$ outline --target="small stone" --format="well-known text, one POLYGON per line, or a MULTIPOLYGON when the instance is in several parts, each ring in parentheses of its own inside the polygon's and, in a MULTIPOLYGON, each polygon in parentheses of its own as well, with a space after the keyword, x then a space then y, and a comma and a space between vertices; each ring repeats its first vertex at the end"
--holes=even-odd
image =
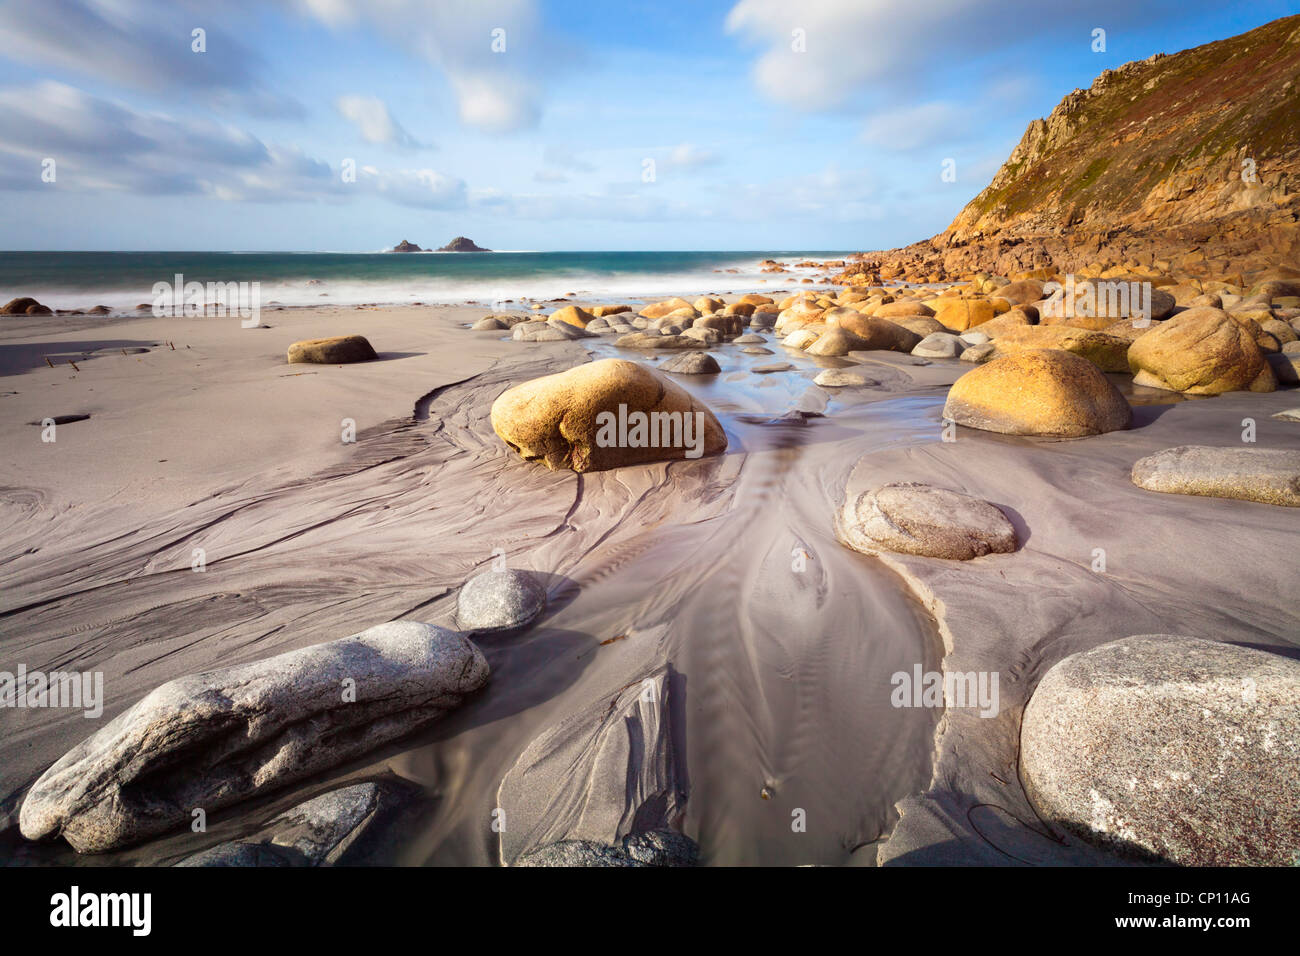
POLYGON ((868 387, 877 386, 881 383, 876 379, 871 378, 856 370, 835 368, 837 369, 825 369, 818 373, 814 380, 814 384, 824 387, 838 388, 843 387, 868 387))
POLYGON ((911 354, 926 358, 956 358, 966 346, 959 337, 954 334, 943 332, 936 332, 928 335, 912 349, 911 354))
POLYGON ((472 578, 462 586, 457 599, 457 628, 468 635, 475 635, 510 632, 523 628, 534 621, 546 608, 547 592, 529 571, 507 569, 500 571, 487 571, 472 578))

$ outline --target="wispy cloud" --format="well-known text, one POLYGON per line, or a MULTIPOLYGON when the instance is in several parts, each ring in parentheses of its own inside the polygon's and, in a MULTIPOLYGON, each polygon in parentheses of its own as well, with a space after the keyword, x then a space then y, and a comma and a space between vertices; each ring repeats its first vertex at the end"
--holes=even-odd
POLYGON ((422 149, 424 145, 410 135, 392 115, 384 101, 378 98, 359 95, 346 95, 338 98, 335 105, 340 115, 354 123, 366 142, 408 149, 422 149))
POLYGON ((544 43, 539 12, 535 0, 475 0, 471 3, 446 3, 428 0, 292 0, 298 10, 335 29, 351 29, 363 23, 441 71, 455 96, 462 124, 496 134, 535 127, 542 112, 542 93, 549 72, 557 68, 553 44, 544 43))
POLYGON ((136 110, 120 102, 95 97, 66 84, 48 81, 28 87, 0 89, 0 127, 8 133, 0 149, 10 173, 0 185, 12 189, 51 188, 40 179, 42 160, 55 159, 58 189, 122 191, 144 195, 199 194, 226 201, 284 202, 325 200, 339 202, 375 195, 406 206, 453 209, 465 206, 467 189, 461 179, 430 169, 385 169, 363 166, 353 180, 345 180, 342 171, 294 146, 265 143, 257 137, 231 125, 136 110), (25 177, 16 171, 25 165, 31 172, 25 177))
MULTIPOLYGON (((0 6, 0 37, 4 37, 2 55, 37 66, 52 67, 125 88, 153 92, 183 92, 216 109, 242 112, 263 117, 300 117, 306 113, 300 102, 264 83, 268 65, 231 32, 218 26, 204 5, 182 0, 163 4, 137 0, 8 0, 0 6), (202 52, 196 51, 195 29, 202 29, 202 52)), ((239 18, 239 2, 234 2, 230 10, 239 18)))

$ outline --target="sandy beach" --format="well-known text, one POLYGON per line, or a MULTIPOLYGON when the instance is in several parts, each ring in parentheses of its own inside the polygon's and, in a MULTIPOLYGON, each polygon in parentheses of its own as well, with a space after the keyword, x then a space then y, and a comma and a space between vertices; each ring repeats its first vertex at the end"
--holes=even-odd
MULTIPOLYGON (((708 864, 1116 863, 1115 857, 1038 821, 1017 776, 1020 719, 1030 690, 1064 656, 1131 634, 1174 633, 1237 642, 1295 657, 1294 562, 1286 559, 1300 513, 1254 502, 1150 493, 1129 480, 1134 461, 1172 445, 1239 445, 1243 417, 1256 419, 1260 446, 1300 451, 1300 426, 1269 417, 1298 403, 1292 390, 1193 399, 1117 381, 1135 406, 1132 428, 1079 440, 1022 439, 964 428, 944 441, 944 396, 969 364, 884 351, 821 359, 760 331, 773 355, 748 354, 728 341, 711 347, 721 374, 671 377, 717 415, 729 438, 726 454, 579 474, 524 463, 493 434, 488 409, 507 387, 615 354, 654 367, 661 354, 616 348, 609 336, 558 342, 513 342, 507 332, 470 330, 482 307, 269 310, 256 330, 229 319, 37 317, 8 319, 0 330, 4 446, 0 627, 5 665, 103 672, 107 720, 167 680, 314 645, 397 619, 454 627, 456 590, 495 561, 537 573, 548 591, 546 615, 523 634, 477 640, 493 671, 489 685, 435 725, 333 771, 212 813, 205 833, 183 831, 111 853, 79 856, 64 844, 26 842, 15 826, 24 792, 44 770, 100 723, 61 709, 10 710, 0 783, 1 853, 15 863, 167 864, 256 831, 281 811, 351 781, 400 778, 417 788, 411 819, 381 835, 373 862, 456 866, 503 862, 492 818, 503 782, 529 745, 568 717, 610 705, 623 689, 667 667, 676 709, 673 748, 685 795, 679 826, 708 864), (836 541, 836 515, 847 493, 888 481, 921 481, 988 500, 1011 518, 1021 543, 1016 552, 964 561, 858 553, 836 541), (891 675, 915 668, 1000 673, 1001 708, 991 720, 972 710, 891 706, 891 675), (357 333, 369 338, 379 359, 351 365, 286 365, 285 348, 300 339, 357 333), (812 383, 819 370, 846 366, 870 374, 877 386, 833 390, 812 383), (41 419, 86 414, 43 443, 41 419), (754 366, 789 361, 792 370, 758 375, 754 366), (1097 548, 1106 552, 1106 572, 1093 571, 1097 548), (357 440, 341 440, 350 418, 357 440)), ((598 786, 591 764, 550 762, 531 781, 535 800, 560 805, 598 786)))

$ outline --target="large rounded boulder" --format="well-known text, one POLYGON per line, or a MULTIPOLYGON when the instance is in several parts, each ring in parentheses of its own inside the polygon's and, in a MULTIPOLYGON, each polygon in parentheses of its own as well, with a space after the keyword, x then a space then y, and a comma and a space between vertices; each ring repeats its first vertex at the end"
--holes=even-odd
POLYGON ((922 336, 889 320, 865 315, 850 309, 836 309, 826 317, 828 327, 842 329, 863 342, 855 346, 855 350, 886 350, 910 353, 922 340, 922 336))
POLYGON ((932 305, 935 310, 935 318, 945 327, 957 332, 965 331, 992 320, 996 313, 992 302, 986 299, 958 297, 940 299, 932 305))
POLYGON ((621 359, 605 359, 526 382, 507 390, 492 404, 491 423, 498 436, 528 461, 541 461, 549 468, 587 472, 652 461, 699 457, 724 451, 728 443, 724 430, 712 412, 679 386, 639 364, 621 359))
POLYGON ((995 342, 998 354, 1008 354, 1027 349, 1057 349, 1073 353, 1090 361, 1104 372, 1128 372, 1129 340, 1103 332, 1060 325, 1019 325, 999 330, 995 342))
POLYGON ((1065 350, 1025 350, 997 358, 961 376, 951 387, 944 408, 944 417, 960 425, 1005 434, 1080 437, 1127 428, 1132 419, 1132 409, 1116 388, 1092 362, 1065 350))
POLYGON ((1218 308, 1198 307, 1186 311, 1166 321, 1134 341, 1128 352, 1128 360, 1135 384, 1200 395, 1212 395, 1241 390, 1264 392, 1275 390, 1277 385, 1274 374, 1249 329, 1218 308))
POLYGON ((1138 858, 1192 866, 1293 865, 1300 856, 1300 661, 1264 651, 1189 637, 1150 635, 1117 640, 1062 659, 1044 675, 1025 709, 1021 732, 1021 779, 1040 816, 1091 842, 1138 858))

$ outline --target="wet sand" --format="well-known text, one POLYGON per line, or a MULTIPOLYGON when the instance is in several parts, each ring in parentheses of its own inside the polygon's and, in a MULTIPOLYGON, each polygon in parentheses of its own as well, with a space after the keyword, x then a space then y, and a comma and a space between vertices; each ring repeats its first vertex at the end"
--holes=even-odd
MULTIPOLYGON (((394 618, 452 626, 457 587, 503 552, 509 566, 545 573, 551 607, 524 635, 479 639, 494 671, 487 689, 440 723, 362 762, 211 816, 207 834, 183 832, 114 854, 80 858, 62 843, 30 844, 16 833, 21 794, 51 762, 102 724, 62 710, 0 710, 0 858, 21 863, 164 864, 254 830, 281 809, 345 782, 391 773, 418 784, 428 798, 415 823, 388 835, 386 863, 433 865, 494 864, 499 854, 491 823, 501 781, 535 737, 669 663, 680 676, 688 795, 682 827, 709 864, 1108 862, 1099 853, 1042 832, 1016 780, 1016 741, 1027 690, 1052 663, 1075 650, 1138 632, 1184 633, 1283 648, 1300 643, 1294 603, 1294 509, 1143 492, 1127 480, 1133 460, 1172 444, 1236 444, 1244 415, 1257 419, 1260 447, 1300 448, 1300 427, 1268 416, 1300 403, 1294 390, 1136 407, 1135 429, 1072 442, 1035 441, 960 430, 956 442, 941 441, 945 388, 971 365, 884 353, 858 354, 880 388, 823 389, 811 383, 819 368, 849 364, 766 343, 775 356, 749 356, 730 344, 713 348, 721 375, 673 377, 715 411, 730 438, 725 455, 574 476, 520 461, 490 430, 488 407, 507 386, 615 352, 610 338, 534 344, 465 329, 482 307, 290 310, 263 314, 269 329, 240 329, 237 320, 31 318, 0 325, 0 427, 7 453, 0 485, 0 669, 103 671, 108 720, 167 679, 341 637, 394 618), (836 542, 833 522, 846 490, 891 480, 921 480, 987 498, 1005 509, 1021 531, 1021 550, 965 562, 859 555, 836 542), (1000 672, 999 716, 891 706, 891 675, 917 666, 1000 672), (298 338, 366 334, 380 360, 343 367, 285 365, 284 349, 298 338), (52 445, 29 422, 74 413, 92 417, 60 426, 52 445), (794 371, 757 376, 752 366, 788 360, 794 371), (1107 573, 1091 571, 1094 547, 1107 550, 1107 573), (340 441, 344 418, 356 421, 356 443, 340 441), (806 811, 806 833, 791 830, 793 811, 806 811), (194 548, 205 550, 206 571, 191 570, 194 548), (821 416, 773 422, 794 408, 821 416)), ((576 773, 546 778, 557 793, 586 786, 576 773)), ((664 357, 619 351, 654 366, 664 357)))

